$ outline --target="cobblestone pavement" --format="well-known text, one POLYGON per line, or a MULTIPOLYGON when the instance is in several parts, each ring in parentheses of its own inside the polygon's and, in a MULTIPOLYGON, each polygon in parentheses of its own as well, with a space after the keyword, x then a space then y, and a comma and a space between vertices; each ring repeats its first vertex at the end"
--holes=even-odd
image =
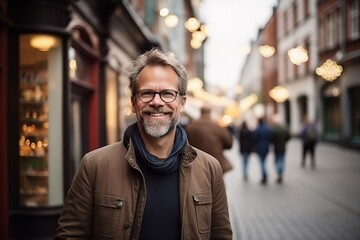
POLYGON ((225 152, 235 168, 224 175, 227 190, 231 222, 234 234, 234 240, 323 240, 360 240, 360 152, 341 147, 337 145, 326 143, 320 143, 316 150, 316 157, 317 165, 315 169, 311 169, 309 165, 304 168, 300 168, 301 144, 298 139, 292 139, 288 144, 287 148, 285 176, 282 184, 277 184, 273 158, 273 154, 269 154, 267 161, 267 166, 269 173, 269 180, 266 186, 260 184, 260 169, 257 156, 252 153, 250 160, 248 181, 243 181, 241 159, 239 154, 237 141, 232 149, 225 152))

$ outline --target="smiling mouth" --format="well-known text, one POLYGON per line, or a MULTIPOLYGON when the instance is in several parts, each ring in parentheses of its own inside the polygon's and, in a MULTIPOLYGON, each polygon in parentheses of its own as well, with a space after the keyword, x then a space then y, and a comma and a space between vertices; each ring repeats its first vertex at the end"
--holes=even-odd
POLYGON ((145 112, 146 115, 153 117, 161 117, 169 114, 171 113, 161 112, 145 112))

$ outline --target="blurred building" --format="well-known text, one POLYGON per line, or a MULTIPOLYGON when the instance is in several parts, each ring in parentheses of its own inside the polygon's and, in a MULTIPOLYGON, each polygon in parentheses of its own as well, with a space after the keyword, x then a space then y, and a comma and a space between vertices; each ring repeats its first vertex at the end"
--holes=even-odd
POLYGON ((322 118, 323 138, 330 141, 335 141, 347 146, 360 147, 360 46, 360 0, 324 0, 317 3, 318 11, 319 61, 316 73, 320 108, 319 108, 322 118))
POLYGON ((203 54, 201 45, 196 49, 189 44, 193 37, 183 24, 190 17, 196 17, 198 1, 184 1, 136 0, 130 1, 106 0, 0 0, 0 127, 0 167, 1 171, 0 192, 0 239, 52 239, 64 199, 80 160, 85 152, 121 139, 126 126, 135 120, 131 111, 130 94, 128 90, 127 69, 134 59, 140 54, 154 47, 158 47, 172 51, 179 55, 192 76, 203 76, 203 54), (165 25, 165 19, 157 13, 164 7, 178 16, 180 24, 171 28, 165 25))
POLYGON ((350 147, 360 148, 359 92, 360 80, 358 76, 360 69, 360 13, 359 0, 279 0, 272 16, 260 31, 255 46, 254 44, 242 71, 240 82, 247 94, 256 93, 259 97, 249 112, 254 111, 257 105, 264 106, 263 114, 268 117, 275 113, 279 113, 294 135, 298 134, 300 127, 305 116, 318 124, 324 140, 337 142, 350 147), (253 71, 259 68, 259 61, 251 62, 258 55, 255 51, 262 52, 260 75, 253 71), (271 56, 267 57, 262 53, 266 49, 257 47, 274 47, 275 51, 271 56), (261 88, 254 89, 260 82, 261 88), (256 89, 262 89, 261 93, 256 89), (274 32, 276 34, 274 42, 274 32))
POLYGON ((316 0, 280 0, 277 13, 278 18, 277 25, 278 32, 277 36, 278 42, 278 84, 286 88, 290 93, 288 101, 278 107, 286 108, 283 112, 287 114, 286 118, 288 119, 289 127, 293 134, 297 134, 301 127, 302 122, 305 116, 314 121, 318 121, 320 117, 316 108, 318 101, 316 91, 316 85, 314 73, 318 63, 317 36, 317 13, 316 0))

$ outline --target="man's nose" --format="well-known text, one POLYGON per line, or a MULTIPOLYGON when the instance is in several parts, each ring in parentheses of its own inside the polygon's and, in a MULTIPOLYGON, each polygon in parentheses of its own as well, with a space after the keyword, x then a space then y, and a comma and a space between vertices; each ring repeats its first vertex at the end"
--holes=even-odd
POLYGON ((149 103, 151 104, 162 105, 164 104, 164 101, 161 99, 160 94, 161 93, 155 93, 153 100, 149 103))

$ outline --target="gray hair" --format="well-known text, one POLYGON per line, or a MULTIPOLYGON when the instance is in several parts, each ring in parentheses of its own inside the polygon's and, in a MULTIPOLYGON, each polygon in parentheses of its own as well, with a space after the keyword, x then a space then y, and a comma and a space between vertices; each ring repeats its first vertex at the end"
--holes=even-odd
POLYGON ((136 93, 137 89, 136 88, 136 84, 138 76, 143 69, 147 66, 154 66, 158 65, 171 67, 177 75, 179 80, 179 91, 181 95, 186 95, 187 87, 188 75, 186 70, 184 66, 176 57, 173 53, 158 49, 159 48, 153 48, 138 57, 133 63, 132 67, 129 72, 128 76, 130 81, 129 86, 133 97, 136 93))

